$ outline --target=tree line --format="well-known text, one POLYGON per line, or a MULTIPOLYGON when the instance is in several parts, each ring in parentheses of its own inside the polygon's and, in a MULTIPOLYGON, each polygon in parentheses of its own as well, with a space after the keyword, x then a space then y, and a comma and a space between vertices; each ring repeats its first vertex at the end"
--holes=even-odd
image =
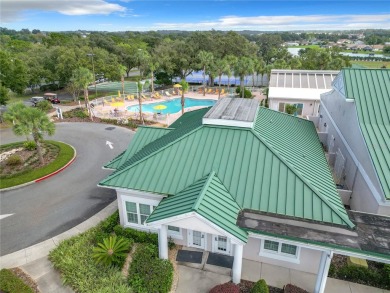
POLYGON ((85 83, 102 76, 113 81, 118 81, 129 73, 131 69, 137 67, 140 71, 140 78, 151 77, 153 82, 154 74, 168 82, 177 76, 183 79, 194 71, 202 70, 209 75, 212 83, 218 81, 222 75, 239 76, 242 82, 245 75, 269 74, 272 68, 283 69, 329 69, 336 70, 350 65, 348 57, 340 55, 338 49, 306 49, 301 51, 299 56, 293 57, 283 45, 283 40, 280 34, 262 34, 250 37, 233 31, 179 32, 166 33, 150 32, 145 33, 135 32, 120 32, 116 33, 92 32, 44 33, 38 30, 28 30, 14 31, 1 28, 0 36, 0 104, 6 103, 9 92, 23 93, 26 88, 34 89, 42 84, 54 84, 60 87, 67 87, 76 97, 81 90, 85 88, 85 83), (84 80, 86 70, 96 73, 84 80), (81 78, 82 82, 77 81, 81 78))

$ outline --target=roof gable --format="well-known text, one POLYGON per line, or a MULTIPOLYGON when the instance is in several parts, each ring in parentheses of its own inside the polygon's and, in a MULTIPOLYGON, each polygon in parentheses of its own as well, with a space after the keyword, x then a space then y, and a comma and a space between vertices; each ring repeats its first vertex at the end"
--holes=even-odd
POLYGON ((256 122, 255 130, 229 127, 207 126, 199 127, 175 140, 140 160, 113 174, 99 184, 114 187, 128 188, 173 195, 211 172, 215 169, 221 181, 242 209, 248 209, 305 219, 353 227, 343 207, 331 177, 325 157, 312 123, 298 118, 264 108, 260 108, 258 117, 265 117, 256 122), (284 133, 274 127, 268 131, 270 116, 272 121, 283 120, 284 133), (289 150, 288 142, 301 141, 293 150, 289 150), (300 147, 306 152, 307 159, 300 157, 301 153, 294 151, 300 147), (272 131, 278 133, 272 137, 272 131), (264 123, 264 130, 260 125, 264 123), (298 129, 303 126, 303 131, 298 129))
POLYGON ((385 197, 390 200, 390 102, 390 70, 386 69, 342 69, 342 78, 345 89, 345 97, 348 99, 354 99, 360 127, 369 153, 380 182, 385 197))
POLYGON ((175 195, 164 199, 148 218, 146 222, 150 223, 188 213, 195 212, 232 235, 244 242, 247 242, 247 233, 237 226, 236 223, 240 209, 239 205, 235 201, 229 192, 216 175, 214 171, 200 179, 175 195))

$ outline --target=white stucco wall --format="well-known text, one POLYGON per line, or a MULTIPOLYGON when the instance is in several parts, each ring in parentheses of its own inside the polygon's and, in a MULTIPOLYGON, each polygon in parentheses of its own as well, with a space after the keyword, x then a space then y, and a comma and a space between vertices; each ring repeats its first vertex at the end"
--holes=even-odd
POLYGON ((305 248, 300 248, 299 260, 299 264, 291 262, 267 257, 259 255, 261 243, 260 239, 257 239, 250 237, 247 244, 244 247, 243 254, 243 258, 269 264, 280 266, 292 269, 317 274, 321 256, 321 251, 312 250, 305 248))
POLYGON ((347 186, 352 192, 350 203, 351 209, 366 212, 378 214, 390 215, 390 201, 385 202, 382 190, 360 129, 356 111, 355 103, 348 101, 336 90, 321 96, 320 118, 318 125, 319 130, 323 132, 327 132, 327 138, 325 144, 329 149, 329 140, 334 136, 334 146, 332 152, 334 153, 339 149, 346 160, 345 169, 345 182, 347 186), (376 190, 377 200, 372 190, 376 190))
POLYGON ((269 101, 269 108, 273 110, 279 111, 279 103, 294 104, 299 103, 303 104, 302 116, 308 116, 308 115, 312 116, 316 116, 318 115, 319 101, 313 100, 306 100, 292 99, 272 98, 270 96, 269 101))

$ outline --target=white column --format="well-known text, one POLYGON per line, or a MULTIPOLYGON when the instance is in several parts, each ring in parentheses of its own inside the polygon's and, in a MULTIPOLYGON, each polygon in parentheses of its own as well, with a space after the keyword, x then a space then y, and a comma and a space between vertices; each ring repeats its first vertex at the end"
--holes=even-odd
POLYGON ((332 257, 333 257, 333 251, 323 251, 321 256, 316 283, 314 291, 314 293, 323 293, 325 288, 326 283, 330 265, 332 257))
POLYGON ((243 249, 243 245, 241 244, 234 244, 234 258, 232 275, 232 279, 233 283, 238 284, 239 284, 241 279, 242 263, 243 249))
POLYGON ((161 225, 161 226, 158 231, 159 249, 159 258, 164 259, 168 259, 168 244, 167 229, 167 225, 161 225))

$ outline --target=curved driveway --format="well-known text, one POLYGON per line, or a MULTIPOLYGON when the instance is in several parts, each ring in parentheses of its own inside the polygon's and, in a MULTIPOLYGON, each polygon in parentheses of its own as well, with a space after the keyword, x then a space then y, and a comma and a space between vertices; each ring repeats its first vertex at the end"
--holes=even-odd
MULTIPOLYGON (((67 168, 58 174, 40 182, 13 190, 1 192, 0 199, 0 215, 15 214, 0 220, 0 255, 5 255, 43 241, 68 230, 92 216, 113 201, 116 197, 115 191, 97 187, 97 183, 113 171, 103 170, 102 166, 125 149, 135 133, 127 129, 110 125, 94 123, 57 123, 56 128, 56 134, 46 139, 60 140, 71 145, 77 150, 76 160, 67 168), (113 150, 106 144, 107 140, 113 143, 113 150)), ((23 137, 15 137, 10 129, 0 130, 1 144, 24 140, 23 137)))

